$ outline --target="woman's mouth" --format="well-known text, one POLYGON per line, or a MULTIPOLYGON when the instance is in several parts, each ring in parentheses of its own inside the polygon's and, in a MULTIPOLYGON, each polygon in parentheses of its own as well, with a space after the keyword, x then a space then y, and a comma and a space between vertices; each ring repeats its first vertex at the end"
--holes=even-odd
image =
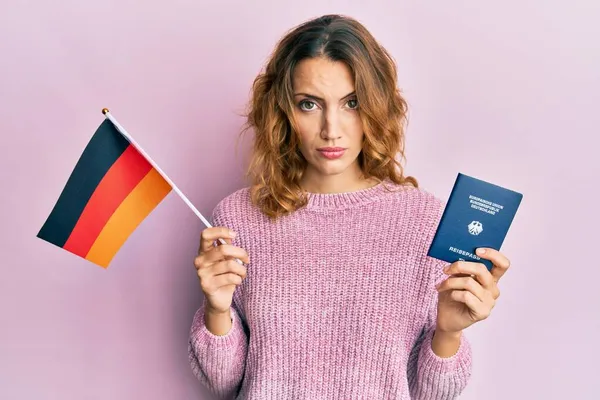
POLYGON ((343 156, 346 150, 346 149, 339 147, 324 147, 326 148, 321 148, 317 149, 325 158, 330 159, 335 159, 339 158, 343 156))

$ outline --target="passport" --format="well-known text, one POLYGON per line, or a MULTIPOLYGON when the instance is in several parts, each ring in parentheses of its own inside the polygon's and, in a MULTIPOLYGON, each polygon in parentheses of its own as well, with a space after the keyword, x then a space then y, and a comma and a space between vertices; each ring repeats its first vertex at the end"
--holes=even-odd
POLYGON ((464 174, 459 172, 439 222, 427 255, 434 258, 451 263, 461 260, 484 263, 489 271, 493 266, 491 261, 481 258, 475 254, 475 250, 480 247, 486 247, 500 250, 522 200, 523 194, 464 174))

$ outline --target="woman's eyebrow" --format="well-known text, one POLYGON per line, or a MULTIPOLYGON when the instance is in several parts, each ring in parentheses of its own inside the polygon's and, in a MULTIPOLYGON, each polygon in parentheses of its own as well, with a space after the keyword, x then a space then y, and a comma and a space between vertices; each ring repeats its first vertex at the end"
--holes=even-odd
MULTIPOLYGON (((318 96, 303 92, 297 92, 299 93, 295 93, 294 96, 303 96, 317 100, 322 102, 324 99, 318 96)), ((350 93, 341 98, 341 100, 343 100, 356 94, 356 92, 354 91, 350 93)))

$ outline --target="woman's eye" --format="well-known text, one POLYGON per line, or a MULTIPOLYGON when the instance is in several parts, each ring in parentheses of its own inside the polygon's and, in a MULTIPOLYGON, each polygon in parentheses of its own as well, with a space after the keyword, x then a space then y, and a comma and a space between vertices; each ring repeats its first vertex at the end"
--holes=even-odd
POLYGON ((316 104, 314 102, 305 100, 300 103, 300 107, 302 110, 306 110, 309 111, 315 108, 316 104))
POLYGON ((352 109, 354 109, 358 107, 358 103, 357 99, 352 99, 348 101, 348 106, 352 109))

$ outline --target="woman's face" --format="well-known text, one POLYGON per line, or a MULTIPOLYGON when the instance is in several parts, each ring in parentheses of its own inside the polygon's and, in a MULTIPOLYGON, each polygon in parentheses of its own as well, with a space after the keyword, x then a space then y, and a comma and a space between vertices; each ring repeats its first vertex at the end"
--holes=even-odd
POLYGON ((315 190, 340 188, 356 185, 361 173, 357 159, 362 148, 363 130, 361 119, 358 112, 358 104, 354 91, 354 81, 349 67, 344 62, 333 62, 324 58, 304 59, 296 66, 293 77, 294 103, 294 113, 301 142, 300 149, 308 164, 303 180, 304 187, 315 190))

